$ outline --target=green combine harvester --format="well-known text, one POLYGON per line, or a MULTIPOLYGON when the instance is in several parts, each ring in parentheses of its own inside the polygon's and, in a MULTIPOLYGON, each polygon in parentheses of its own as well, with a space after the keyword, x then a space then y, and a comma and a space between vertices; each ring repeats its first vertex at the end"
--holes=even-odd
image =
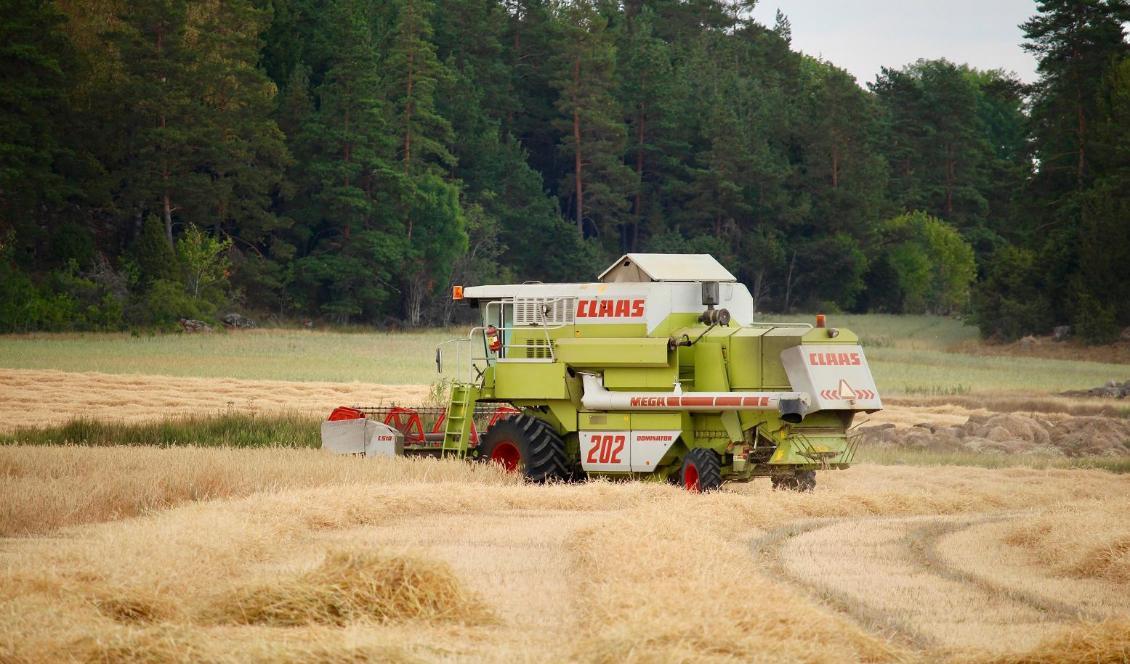
POLYGON ((449 403, 427 434, 418 416, 409 431, 385 418, 405 439, 402 452, 477 459, 497 463, 536 482, 599 476, 617 476, 672 481, 693 491, 715 490, 724 482, 769 477, 776 488, 812 490, 817 469, 846 469, 854 456, 856 441, 849 433, 855 413, 880 411, 882 405, 857 335, 826 325, 823 315, 811 324, 754 322, 753 299, 745 287, 710 255, 627 254, 601 274, 596 283, 495 285, 454 288, 453 297, 479 310, 482 320, 466 337, 442 344, 435 354, 440 372, 455 370, 449 403))

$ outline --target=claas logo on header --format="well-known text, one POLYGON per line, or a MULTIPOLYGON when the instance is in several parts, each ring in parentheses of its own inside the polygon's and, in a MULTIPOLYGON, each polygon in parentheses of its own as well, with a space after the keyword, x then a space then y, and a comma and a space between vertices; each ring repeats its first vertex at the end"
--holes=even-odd
POLYGON ((575 318, 642 318, 644 314, 644 299, 582 299, 578 300, 575 318))
POLYGON ((859 353, 823 353, 813 352, 808 354, 809 364, 815 366, 860 366, 862 363, 861 357, 859 353))

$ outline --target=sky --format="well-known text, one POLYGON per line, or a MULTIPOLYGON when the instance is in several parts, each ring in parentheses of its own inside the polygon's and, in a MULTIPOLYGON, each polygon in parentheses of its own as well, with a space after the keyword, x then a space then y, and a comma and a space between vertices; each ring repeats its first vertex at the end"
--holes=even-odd
POLYGON ((1002 69, 1013 72, 1024 82, 1036 81, 1036 58, 1021 49, 1023 38, 1019 25, 1036 13, 1036 0, 760 0, 752 15, 761 23, 772 28, 778 7, 790 19, 794 49, 830 62, 854 75, 860 84, 873 82, 881 67, 900 68, 919 59, 945 58, 959 64, 967 64, 980 69, 1002 69))

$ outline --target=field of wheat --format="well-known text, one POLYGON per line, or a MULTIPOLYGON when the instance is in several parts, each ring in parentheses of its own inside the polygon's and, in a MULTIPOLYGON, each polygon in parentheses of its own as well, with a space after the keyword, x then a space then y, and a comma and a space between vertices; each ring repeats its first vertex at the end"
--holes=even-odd
POLYGON ((763 480, 699 496, 656 483, 608 481, 530 487, 490 466, 448 460, 339 458, 308 448, 317 420, 338 404, 421 404, 433 399, 431 349, 445 332, 397 335, 270 332, 141 338, 122 335, 49 335, 0 339, 0 662, 483 661, 1128 662, 1130 650, 1130 476, 1085 467, 1126 470, 1126 456, 1114 456, 1127 412, 1118 402, 1055 395, 1126 376, 1126 364, 953 353, 973 342, 970 330, 945 319, 864 317, 846 324, 863 328, 889 408, 862 421, 882 434, 852 470, 820 473, 814 494, 773 491, 763 480), (1079 458, 1073 448, 1051 449, 1059 432, 1074 446, 1095 431, 1113 441, 1100 458, 1079 458), (1059 456, 1036 455, 1005 436, 1027 437, 1059 456), (991 454, 971 451, 984 440, 1004 447, 991 454))
POLYGON ((635 482, 529 487, 491 468, 452 461, 329 459, 316 450, 244 450, 0 447, 0 533, 0 652, 0 660, 284 661, 377 659, 392 661, 1065 661, 1124 661, 1130 654, 1129 477, 1097 471, 859 466, 848 471, 822 473, 816 494, 773 492, 765 482, 731 486, 716 494, 693 496, 670 486, 635 482))

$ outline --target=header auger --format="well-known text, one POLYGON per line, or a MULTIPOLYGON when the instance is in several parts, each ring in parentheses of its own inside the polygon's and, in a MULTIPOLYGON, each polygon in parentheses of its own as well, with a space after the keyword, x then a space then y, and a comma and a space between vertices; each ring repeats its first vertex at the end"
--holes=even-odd
POLYGON ((724 482, 770 477, 775 487, 812 490, 817 469, 846 469, 855 454, 855 440, 848 434, 855 414, 883 408, 858 338, 849 331, 826 326, 822 315, 815 324, 755 322, 750 292, 709 255, 627 254, 601 274, 596 283, 495 285, 455 288, 454 296, 480 311, 482 324, 436 350, 437 368, 457 370, 448 406, 424 446, 405 441, 406 453, 428 452, 496 462, 537 482, 600 475, 670 480, 696 492, 716 489, 724 482), (485 412, 505 413, 483 422, 485 412))

